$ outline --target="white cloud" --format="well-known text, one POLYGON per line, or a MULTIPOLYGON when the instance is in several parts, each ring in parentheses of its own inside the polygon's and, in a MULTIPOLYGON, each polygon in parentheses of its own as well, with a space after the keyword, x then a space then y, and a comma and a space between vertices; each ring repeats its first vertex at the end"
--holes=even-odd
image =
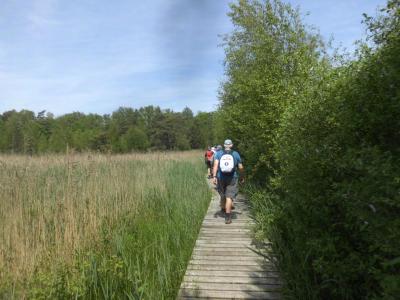
MULTIPOLYGON (((217 92, 222 74, 223 49, 216 47, 222 41, 216 36, 227 31, 232 27, 225 15, 225 6, 218 2, 218 12, 209 7, 206 14, 191 12, 202 17, 196 20, 191 17, 178 15, 180 23, 163 10, 172 4, 163 0, 141 1, 121 0, 117 1, 95 0, 68 1, 50 0, 33 0, 29 3, 24 0, 3 0, 7 3, 0 13, 0 111, 25 108, 37 111, 44 109, 59 114, 75 111, 108 113, 122 105, 131 106, 158 105, 178 110, 188 106, 195 110, 213 110, 218 103, 217 92), (197 22, 192 29, 185 32, 185 22, 197 22), (169 27, 164 29, 164 19, 169 19, 169 27), (182 42, 179 37, 182 31, 185 35, 182 42), (219 17, 218 21, 214 22, 211 15, 219 17), (167 28, 175 29, 170 34, 167 28)), ((310 10, 312 16, 305 18, 318 26, 322 26, 321 31, 325 36, 334 33, 337 41, 343 41, 345 47, 358 37, 361 14, 356 8, 367 2, 352 0, 349 5, 344 1, 306 1, 290 0, 302 6, 302 11, 310 10)), ((180 0, 173 3, 189 5, 185 0, 180 0)), ((213 6, 215 0, 202 0, 213 6)))
POLYGON ((54 15, 55 9, 56 11, 57 0, 34 0, 32 3, 31 9, 28 13, 27 18, 30 32, 35 35, 41 35, 47 32, 52 26, 59 25, 60 21, 55 19, 54 15))

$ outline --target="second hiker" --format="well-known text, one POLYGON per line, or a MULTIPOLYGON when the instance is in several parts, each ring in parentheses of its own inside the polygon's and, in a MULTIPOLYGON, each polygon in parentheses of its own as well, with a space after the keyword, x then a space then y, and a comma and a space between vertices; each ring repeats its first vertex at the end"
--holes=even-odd
POLYGON ((208 177, 209 178, 211 178, 212 170, 212 163, 214 159, 214 152, 211 147, 208 147, 208 148, 204 155, 205 163, 207 167, 208 177))

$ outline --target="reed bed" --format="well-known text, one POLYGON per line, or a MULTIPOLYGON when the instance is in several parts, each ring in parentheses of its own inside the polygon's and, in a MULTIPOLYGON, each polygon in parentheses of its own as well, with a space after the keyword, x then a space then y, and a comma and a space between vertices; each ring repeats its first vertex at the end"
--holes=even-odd
POLYGON ((74 298, 81 299, 172 299, 176 293, 210 197, 209 191, 205 182, 201 153, 194 151, 184 152, 117 155, 84 154, 50 155, 35 157, 12 155, 0 155, 0 297, 7 298, 56 299, 74 298))

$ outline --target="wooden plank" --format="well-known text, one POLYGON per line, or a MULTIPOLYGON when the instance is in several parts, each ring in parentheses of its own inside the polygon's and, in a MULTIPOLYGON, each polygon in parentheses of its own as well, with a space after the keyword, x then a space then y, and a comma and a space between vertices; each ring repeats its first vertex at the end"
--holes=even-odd
POLYGON ((248 256, 255 257, 259 258, 260 256, 258 254, 251 251, 248 251, 240 249, 234 249, 226 250, 222 248, 205 249, 201 248, 195 248, 192 254, 193 255, 215 256, 223 256, 230 257, 234 256, 235 258, 233 259, 238 259, 238 257, 243 257, 248 256))
POLYGON ((261 284, 257 285, 253 284, 228 283, 209 283, 211 282, 203 283, 197 283, 185 282, 182 286, 182 288, 186 289, 209 290, 232 291, 278 291, 281 289, 281 285, 275 284, 261 284))
POLYGON ((213 277, 218 276, 231 277, 229 276, 236 277, 246 277, 246 276, 251 278, 255 277, 262 278, 279 278, 279 276, 277 272, 262 271, 233 271, 207 270, 188 270, 185 275, 198 276, 204 276, 213 277))
POLYGON ((247 219, 233 219, 232 223, 230 224, 225 224, 225 218, 217 217, 209 217, 205 216, 207 217, 202 221, 207 223, 212 222, 214 222, 219 224, 223 224, 226 226, 228 226, 234 224, 249 224, 250 220, 246 218, 247 219))
POLYGON ((251 226, 244 223, 239 224, 239 223, 234 224, 234 223, 229 224, 221 223, 207 223, 202 225, 202 229, 218 229, 216 230, 223 229, 230 229, 228 230, 235 229, 250 229, 251 227, 251 226))
POLYGON ((235 249, 244 249, 248 248, 251 249, 252 247, 251 243, 247 243, 242 241, 238 241, 229 243, 225 242, 221 242, 210 240, 206 241, 202 240, 201 242, 200 240, 195 243, 195 249, 202 249, 207 250, 207 248, 214 249, 216 248, 221 249, 225 249, 229 251, 233 251, 235 249))
POLYGON ((241 236, 237 236, 236 239, 223 238, 210 236, 199 236, 199 240, 196 241, 196 242, 200 241, 204 241, 204 243, 213 244, 219 244, 223 243, 227 244, 234 243, 245 243, 249 246, 253 244, 253 240, 248 238, 249 237, 241 236))
POLYGON ((235 256, 224 256, 202 255, 194 254, 192 257, 193 260, 207 260, 211 262, 218 261, 228 261, 234 263, 238 258, 242 261, 254 261, 259 263, 263 263, 263 259, 258 256, 243 256, 239 255, 235 256))
POLYGON ((253 239, 253 237, 247 233, 242 232, 236 233, 230 233, 232 234, 217 232, 201 232, 198 234, 198 238, 203 237, 212 237, 224 239, 235 238, 245 238, 250 239, 255 243, 257 243, 257 241, 253 239))
POLYGON ((198 232, 202 233, 205 231, 209 231, 211 232, 205 232, 208 233, 212 232, 213 234, 224 235, 228 235, 226 236, 237 234, 241 234, 252 235, 252 232, 247 229, 247 227, 238 227, 240 226, 226 228, 227 225, 224 224, 223 226, 219 226, 214 228, 206 228, 198 232), (235 231, 227 232, 225 231, 229 230, 229 228, 235 229, 235 231))
MULTIPOLYGON (((253 220, 250 212, 248 211, 242 210, 241 209, 231 212, 231 216, 233 220, 242 220, 243 222, 247 222, 253 220)), ((223 220, 225 220, 226 214, 218 211, 213 211, 211 212, 207 212, 205 216, 204 215, 204 219, 223 220)))
POLYGON ((199 240, 196 241, 202 240, 211 243, 226 243, 231 241, 232 242, 245 242, 250 245, 254 243, 253 239, 250 239, 247 235, 247 237, 243 235, 239 235, 231 238, 222 236, 201 235, 199 235, 199 240))
POLYGON ((251 240, 243 238, 229 239, 223 239, 223 240, 213 237, 202 237, 196 241, 195 246, 198 247, 207 247, 215 245, 224 245, 228 247, 236 246, 240 248, 237 249, 243 248, 245 249, 247 248, 256 249, 253 244, 251 240))
MULTIPOLYGON (((245 221, 252 220, 252 218, 249 212, 245 212, 239 211, 241 212, 236 211, 231 213, 231 216, 233 220, 240 220, 245 221)), ((204 217, 205 220, 209 219, 212 220, 225 220, 226 214, 224 213, 213 211, 211 212, 207 212, 205 216, 204 217)))
POLYGON ((255 249, 251 246, 245 247, 240 247, 238 248, 237 246, 230 244, 228 247, 228 244, 221 245, 215 244, 209 245, 211 244, 204 244, 200 245, 195 245, 194 250, 194 251, 198 250, 209 251, 222 251, 226 250, 226 251, 245 250, 250 250, 255 249))
POLYGON ((201 247, 207 248, 217 246, 225 246, 228 248, 236 247, 238 249, 256 249, 253 244, 251 240, 247 240, 243 238, 239 238, 234 240, 221 240, 216 238, 208 237, 202 237, 202 238, 196 241, 195 246, 196 248, 201 247))
POLYGON ((247 248, 251 248, 251 246, 248 242, 247 244, 242 242, 243 243, 220 243, 216 242, 210 243, 203 243, 201 242, 197 243, 196 241, 195 248, 196 249, 205 249, 203 250, 212 249, 225 249, 229 251, 233 251, 234 249, 247 248))
MULTIPOLYGON (((234 211, 233 209, 231 212, 231 215, 235 218, 237 218, 244 215, 250 215, 250 211, 248 209, 244 208, 240 208, 236 207, 234 211)), ((215 217, 216 216, 221 217, 225 217, 225 213, 221 212, 221 210, 217 208, 213 208, 208 211, 207 210, 206 216, 211 216, 215 217)))
POLYGON ((195 299, 201 298, 210 299, 257 299, 272 300, 276 300, 281 299, 279 292, 261 291, 231 291, 209 290, 203 290, 185 289, 181 289, 180 297, 195 297, 195 299))
POLYGON ((248 248, 250 249, 252 248, 250 244, 246 247, 245 246, 244 244, 239 245, 222 243, 214 243, 212 244, 197 244, 194 249, 205 249, 203 250, 212 249, 225 249, 230 250, 243 248, 248 248))
POLYGON ((249 238, 248 236, 242 235, 238 235, 234 237, 230 238, 226 236, 221 236, 219 235, 215 236, 209 235, 205 235, 201 234, 198 238, 202 240, 206 240, 212 243, 221 243, 231 241, 245 241, 249 244, 254 244, 254 243, 253 239, 249 238))
POLYGON ((238 234, 243 234, 251 236, 252 235, 252 231, 251 231, 246 227, 228 227, 230 228, 224 227, 228 225, 223 225, 225 226, 214 227, 216 228, 205 228, 200 230, 199 233, 204 233, 208 234, 211 233, 219 235, 224 235, 228 236, 238 234))
POLYGON ((193 251, 193 255, 202 255, 227 256, 253 256, 257 256, 259 255, 250 250, 237 249, 231 250, 227 250, 219 248, 215 248, 211 250, 205 250, 201 248, 198 248, 193 251))
POLYGON ((197 251, 206 251, 223 252, 227 252, 227 253, 235 251, 238 253, 253 253, 258 255, 254 249, 256 249, 254 247, 250 245, 246 246, 242 246, 238 247, 234 244, 230 244, 224 243, 220 244, 216 243, 211 244, 210 243, 206 244, 196 244, 192 252, 197 251))
POLYGON ((235 223, 227 224, 223 223, 225 222, 225 217, 216 217, 208 218, 207 215, 204 219, 202 224, 207 223, 214 223, 223 224, 227 226, 229 225, 236 224, 244 224, 242 225, 249 224, 254 224, 254 221, 250 219, 246 218, 237 218, 233 220, 237 221, 235 223))
POLYGON ((271 265, 260 265, 256 266, 252 265, 251 266, 245 265, 218 265, 210 264, 206 265, 202 264, 194 264, 190 263, 187 268, 187 270, 194 270, 215 271, 246 271, 250 272, 265 271, 275 271, 275 267, 271 265))
POLYGON ((220 226, 221 228, 230 229, 236 227, 248 228, 248 229, 252 228, 253 224, 248 222, 244 222, 244 220, 242 219, 232 219, 232 223, 228 224, 225 223, 225 218, 220 218, 222 219, 211 220, 209 220, 201 225, 211 225, 220 226))
POLYGON ((230 262, 218 260, 213 260, 213 261, 206 259, 193 259, 192 261, 191 259, 191 264, 198 265, 211 265, 209 264, 215 265, 219 265, 229 267, 233 265, 240 266, 258 266, 263 262, 253 261, 243 261, 233 260, 230 262))
POLYGON ((252 232, 245 228, 235 227, 237 228, 231 228, 234 229, 230 232, 229 233, 229 229, 223 228, 212 228, 214 229, 209 228, 203 229, 200 231, 199 230, 199 234, 211 234, 221 236, 226 236, 245 235, 249 237, 253 236, 252 235, 252 232))
MULTIPOLYGON (((225 213, 221 213, 220 211, 212 210, 213 211, 208 211, 205 215, 204 219, 210 218, 213 219, 224 219, 225 217, 225 213)), ((240 217, 243 216, 245 215, 250 217, 247 218, 251 220, 252 220, 249 213, 243 213, 240 211, 236 211, 231 213, 233 218, 237 219, 245 219, 240 217)))
POLYGON ((230 224, 225 224, 225 217, 215 217, 208 219, 206 215, 206 218, 204 219, 202 224, 205 223, 216 223, 227 226, 234 225, 240 225, 253 224, 253 222, 247 218, 235 218, 232 220, 237 222, 233 222, 230 224))
MULTIPOLYGON (((252 284, 266 284, 266 278, 258 278, 260 277, 251 278, 247 276, 241 277, 228 276, 224 277, 220 276, 216 277, 204 276, 197 276, 185 275, 184 280, 184 282, 207 283, 225 283, 252 284)), ((271 280, 276 280, 274 281, 278 282, 278 278, 271 278, 271 280)))
POLYGON ((255 225, 254 224, 246 222, 243 222, 243 220, 236 220, 236 222, 232 221, 232 223, 230 224, 225 224, 225 219, 219 219, 221 220, 216 220, 212 221, 210 220, 206 222, 202 223, 202 226, 209 225, 221 227, 222 229, 226 228, 226 229, 238 227, 241 228, 251 228, 255 225))
POLYGON ((200 249, 207 250, 218 249, 222 250, 225 249, 229 251, 233 251, 233 249, 254 249, 256 248, 252 245, 242 245, 242 246, 238 248, 238 246, 233 244, 229 244, 223 243, 224 244, 218 243, 215 243, 211 244, 195 244, 195 248, 193 249, 200 249))
POLYGON ((252 232, 250 230, 242 228, 233 228, 231 229, 204 229, 200 230, 199 234, 214 234, 222 236, 230 236, 236 234, 246 234, 250 237, 252 232))
MULTIPOLYGON (((193 250, 194 251, 200 251, 198 250, 205 251, 223 252, 225 251, 229 252, 230 251, 235 251, 239 253, 244 252, 249 252, 254 253, 258 255, 257 250, 253 245, 246 246, 236 247, 230 243, 229 247, 223 248, 225 247, 217 244, 200 244, 195 246, 193 250)), ((224 244, 227 245, 229 244, 224 244)))
POLYGON ((244 236, 236 236, 231 238, 227 237, 213 236, 209 235, 203 236, 205 235, 199 235, 198 239, 195 244, 197 247, 197 245, 218 244, 237 244, 244 245, 241 247, 251 247, 255 249, 254 241, 248 237, 244 236))
POLYGON ((197 256, 212 257, 228 257, 234 260, 250 257, 257 259, 260 257, 256 254, 249 252, 242 252, 238 253, 233 251, 226 253, 211 251, 207 251, 199 250, 193 252, 193 256, 199 257, 197 256))

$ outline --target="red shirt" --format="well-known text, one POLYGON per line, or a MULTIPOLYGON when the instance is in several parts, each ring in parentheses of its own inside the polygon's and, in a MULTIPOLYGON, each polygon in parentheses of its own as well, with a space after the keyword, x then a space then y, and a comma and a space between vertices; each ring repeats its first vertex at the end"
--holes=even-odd
POLYGON ((208 150, 207 151, 205 155, 209 161, 212 161, 214 153, 212 152, 214 151, 208 150))

